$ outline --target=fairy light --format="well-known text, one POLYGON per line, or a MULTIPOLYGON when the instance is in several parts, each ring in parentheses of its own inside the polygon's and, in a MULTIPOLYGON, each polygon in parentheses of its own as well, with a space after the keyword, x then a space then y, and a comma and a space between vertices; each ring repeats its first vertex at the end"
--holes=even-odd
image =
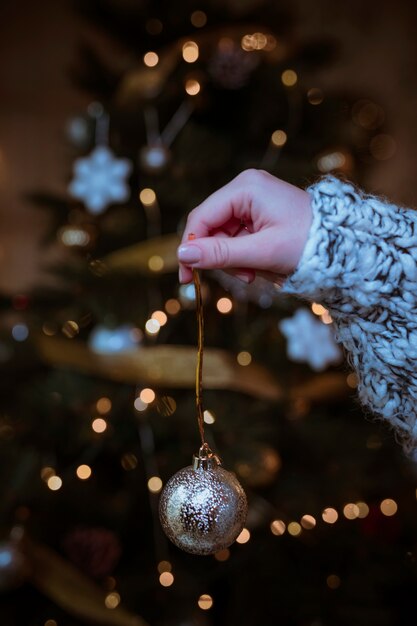
POLYGON ((250 539, 250 532, 248 529, 244 528, 243 528, 241 532, 236 539, 236 542, 240 544, 244 544, 248 542, 250 539))
POLYGON ((345 505, 343 509, 343 513, 346 518, 346 519, 353 520, 359 517, 359 508, 356 504, 352 503, 349 503, 345 505))
POLYGON ((242 49, 248 52, 265 49, 268 45, 268 40, 267 36, 263 33, 259 32, 256 32, 252 34, 247 34, 242 37, 241 44, 242 49))
POLYGON ((291 69, 287 69, 282 72, 281 76, 281 80, 284 86, 288 87, 292 87, 293 86, 297 83, 298 79, 297 73, 293 70, 291 69))
POLYGON ((47 466, 47 467, 42 468, 40 472, 41 479, 46 482, 47 482, 49 478, 56 475, 55 469, 51 467, 47 466))
POLYGON ((91 426, 94 432, 100 434, 106 431, 107 427, 107 421, 102 418, 95 418, 92 423, 91 426))
POLYGON ((117 592, 113 591, 106 596, 104 601, 106 608, 111 609, 115 609, 120 603, 121 599, 120 595, 117 592))
POLYGON ((136 456, 132 453, 126 453, 122 456, 121 461, 122 468, 126 471, 130 471, 134 470, 137 466, 138 464, 138 460, 136 456))
POLYGON ((321 316, 327 313, 327 309, 323 306, 320 304, 314 302, 311 306, 311 309, 314 314, 318 316, 321 316))
POLYGON ((168 314, 174 316, 178 314, 181 309, 181 307, 180 303, 177 299, 171 298, 166 301, 165 305, 165 309, 168 314))
POLYGON ((140 397, 137 397, 134 402, 134 407, 138 412, 142 412, 146 410, 148 407, 148 403, 144 402, 140 397))
POLYGON ((157 320, 150 318, 152 319, 148 319, 145 325, 145 329, 147 334, 151 335, 155 335, 159 332, 160 328, 160 324, 157 320))
POLYGON ((273 535, 280 536, 285 533, 286 527, 285 523, 281 520, 273 520, 270 525, 270 529, 273 535))
POLYGON ((42 327, 42 330, 44 334, 48 336, 52 336, 56 334, 57 330, 56 326, 52 324, 48 323, 44 323, 42 327))
POLYGON ((12 336, 15 341, 22 342, 24 341, 28 338, 29 334, 29 330, 26 324, 20 323, 14 325, 11 332, 12 336))
POLYGON ((47 485, 50 490, 55 491, 59 490, 62 486, 62 480, 59 476, 55 475, 50 477, 47 481, 47 485))
POLYGON ((96 409, 99 414, 102 415, 106 414, 110 412, 112 407, 112 404, 111 400, 107 397, 102 397, 97 400, 96 405, 96 409))
POLYGON ((62 332, 66 337, 71 338, 75 337, 79 332, 80 331, 79 326, 76 322, 72 320, 68 320, 63 324, 62 328, 62 332))
POLYGON ((165 587, 169 587, 173 584, 174 580, 174 576, 171 572, 165 571, 167 572, 162 572, 159 577, 159 581, 162 586, 165 587))
POLYGON ((395 515, 398 509, 398 505, 397 504, 393 499, 388 498, 383 500, 380 504, 380 509, 383 515, 387 516, 388 517, 395 515))
POLYGON ((198 606, 203 610, 208 610, 212 607, 213 603, 213 601, 212 597, 208 594, 201 594, 198 600, 198 606))
POLYGON ((165 572, 171 572, 172 570, 172 565, 169 561, 163 560, 158 563, 157 568, 158 572, 161 574, 165 572))
POLYGON ((300 521, 301 526, 305 529, 309 530, 314 528, 316 525, 316 519, 311 515, 307 514, 303 515, 300 521))
POLYGON ((49 619, 44 622, 44 626, 58 626, 56 621, 52 619, 49 619))
POLYGON ((151 316, 151 318, 157 320, 161 327, 165 325, 167 322, 168 318, 165 312, 158 310, 154 312, 153 312, 151 316))
POLYGON ((356 505, 359 510, 358 517, 361 519, 366 518, 369 513, 369 506, 364 502, 360 501, 356 503, 356 505))
POLYGON ((324 101, 324 96, 322 90, 318 88, 310 88, 307 93, 307 97, 308 101, 310 104, 315 106, 320 104, 324 101))
POLYGON ((151 271, 156 272, 160 272, 164 267, 164 262, 163 258, 159 255, 152 255, 148 260, 148 267, 151 271))
POLYGON ((152 206, 156 201, 156 194, 154 190, 150 188, 144 188, 140 191, 139 196, 139 198, 143 205, 146 206, 152 206))
POLYGON ((297 522, 293 521, 288 524, 287 530, 290 535, 294 536, 298 536, 302 533, 302 529, 301 525, 297 522))
POLYGON ((191 96, 195 96, 200 92, 201 88, 201 86, 198 80, 194 79, 188 79, 185 84, 185 90, 187 94, 191 96))
POLYGON ((189 41, 183 44, 182 51, 182 55, 184 60, 188 63, 193 63, 198 60, 199 54, 199 48, 196 42, 192 41, 189 41))
POLYGON ((322 517, 323 521, 329 524, 334 524, 338 519, 338 513, 334 508, 330 507, 324 509, 322 513, 322 517))
POLYGON ((195 10, 191 15, 190 20, 192 25, 197 28, 201 28, 205 26, 207 22, 207 16, 204 12, 200 10, 195 10))
POLYGON ((317 159, 317 167, 321 172, 326 173, 338 169, 342 168, 346 163, 346 155, 342 152, 337 151, 324 154, 317 159))
POLYGON ((204 422, 208 424, 213 424, 215 421, 215 416, 212 412, 208 410, 204 410, 203 414, 204 422))
POLYGON ((248 366, 252 361, 252 356, 249 352, 245 351, 240 351, 242 352, 239 352, 236 358, 239 365, 244 366, 248 366))
POLYGON ((332 574, 327 577, 326 582, 327 586, 331 589, 333 590, 339 588, 341 581, 340 577, 335 574, 332 574))
POLYGON ((155 67, 158 63, 159 61, 159 57, 157 53, 153 51, 150 51, 145 54, 143 58, 144 62, 147 67, 155 67))
POLYGON ((233 302, 229 299, 231 298, 223 297, 217 301, 216 306, 219 312, 223 314, 227 314, 231 312, 233 307, 233 302))
POLYGON ((160 492, 162 488, 163 484, 161 478, 157 476, 153 476, 147 481, 148 488, 151 493, 156 494, 160 492))
POLYGON ((287 134, 282 130, 276 130, 272 133, 271 137, 271 141, 273 145, 277 147, 281 147, 284 146, 287 140, 287 134))
POLYGON ((156 395, 154 391, 150 388, 145 388, 143 389, 142 389, 139 395, 139 397, 144 403, 148 404, 152 403, 155 399, 156 395))
POLYGON ((76 470, 76 474, 79 479, 82 480, 86 480, 90 478, 92 474, 92 472, 91 467, 85 464, 81 464, 83 465, 78 466, 76 470))
POLYGON ((215 559, 220 562, 223 562, 227 561, 230 557, 230 550, 226 548, 215 553, 214 556, 215 559))
POLYGON ((349 387, 353 389, 357 388, 358 384, 358 378, 356 374, 352 372, 346 378, 346 382, 349 387))
POLYGON ((330 314, 327 311, 320 316, 321 317, 321 321, 325 324, 330 324, 334 321, 333 320, 330 314))

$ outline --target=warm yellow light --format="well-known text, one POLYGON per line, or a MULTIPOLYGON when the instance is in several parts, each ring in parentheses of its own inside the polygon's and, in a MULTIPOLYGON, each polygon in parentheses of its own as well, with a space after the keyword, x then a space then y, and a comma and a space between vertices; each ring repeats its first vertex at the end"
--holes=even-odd
POLYGON ((343 511, 344 516, 348 519, 351 520, 358 518, 359 514, 359 509, 357 505, 353 503, 349 503, 344 506, 343 511))
POLYGON ((171 572, 172 570, 172 565, 169 561, 163 560, 158 563, 157 569, 160 574, 164 573, 165 572, 171 572))
POLYGON ((178 300, 176 299, 171 298, 166 301, 165 305, 165 309, 169 315, 174 315, 178 314, 181 309, 181 306, 178 300))
POLYGON ((320 304, 316 303, 312 303, 311 308, 312 311, 315 315, 320 316, 321 316, 328 312, 326 308, 320 304))
POLYGON ((163 484, 161 478, 157 476, 152 476, 148 481, 148 488, 150 492, 155 494, 160 492, 162 488, 163 484))
POLYGON ((341 582, 341 581, 340 577, 334 574, 332 574, 327 577, 326 581, 327 585, 330 589, 336 589, 340 586, 341 582))
POLYGON ((223 314, 227 314, 231 312, 233 307, 233 302, 229 299, 231 298, 223 297, 217 301, 216 306, 219 312, 223 314))
POLYGON ((250 533, 248 529, 244 528, 243 528, 241 532, 236 539, 236 542, 240 544, 244 544, 248 542, 250 539, 250 533))
POLYGON ((324 96, 322 90, 318 88, 312 88, 308 90, 307 95, 308 102, 313 105, 318 105, 322 103, 324 98, 324 96))
POLYGON ((322 513, 322 517, 323 521, 330 524, 334 524, 337 520, 338 519, 338 515, 337 511, 333 508, 329 507, 330 508, 325 508, 322 513))
POLYGON ((158 321, 154 319, 148 319, 145 325, 145 328, 146 332, 150 335, 154 335, 158 333, 160 329, 160 325, 158 321))
POLYGON ((361 501, 356 503, 357 507, 358 507, 359 511, 358 517, 362 519, 363 518, 367 517, 367 516, 369 513, 369 507, 365 502, 361 502, 361 501))
POLYGON ((273 520, 270 525, 270 528, 273 535, 279 536, 283 535, 285 533, 286 527, 285 523, 281 520, 273 520))
POLYGON ((155 399, 156 395, 154 391, 150 388, 145 388, 140 392, 139 396, 142 401, 147 404, 148 404, 152 403, 155 399))
POLYGON ((316 525, 316 519, 311 515, 306 514, 304 515, 303 515, 300 522, 302 527, 305 529, 313 529, 316 525))
POLYGON ((159 57, 157 53, 153 51, 150 51, 145 54, 143 58, 145 65, 149 67, 153 67, 157 65, 159 61, 159 57))
POLYGON ((57 626, 57 622, 56 621, 52 619, 48 619, 44 624, 44 626, 57 626))
POLYGON ((40 472, 41 477, 42 481, 43 479, 46 483, 50 477, 55 476, 55 469, 51 467, 47 466, 47 467, 42 468, 40 472))
POLYGON ((274 146, 278 147, 282 147, 286 143, 287 139, 287 134, 282 130, 276 130, 272 133, 271 137, 271 141, 274 146))
POLYGON ((241 351, 237 356, 237 361, 239 365, 243 366, 247 366, 251 363, 252 359, 252 355, 249 352, 245 351, 241 351))
POLYGON ((165 325, 166 324, 168 319, 166 313, 162 311, 158 310, 154 312, 153 312, 151 316, 152 319, 156 319, 159 323, 161 327, 165 325))
POLYGON ((138 463, 138 460, 136 456, 132 453, 126 453, 122 456, 121 460, 121 464, 124 470, 129 471, 133 470, 137 467, 138 463))
POLYGON ((259 32, 256 32, 252 34, 247 34, 243 36, 241 42, 241 46, 243 50, 248 51, 261 50, 266 48, 268 44, 267 36, 263 33, 259 32))
POLYGON ((79 326, 75 321, 71 320, 67 320, 63 325, 62 327, 62 331, 65 336, 69 338, 72 338, 76 336, 79 332, 79 326))
POLYGON ((110 399, 106 397, 102 397, 97 401, 96 405, 96 409, 98 413, 102 415, 107 413, 110 412, 111 408, 112 408, 112 404, 110 399))
POLYGON ((53 324, 45 323, 44 323, 42 327, 42 332, 48 336, 52 336, 55 335, 57 330, 55 326, 53 324))
POLYGON ((192 63, 198 60, 199 54, 199 48, 196 42, 192 41, 189 41, 183 44, 182 51, 182 55, 184 60, 188 63, 192 63))
POLYGON ((287 530, 290 535, 294 536, 298 536, 301 534, 302 530, 301 525, 294 521, 288 524, 287 530))
POLYGON ((141 201, 144 206, 152 206, 156 201, 156 194, 154 190, 150 188, 145 188, 140 191, 139 196, 140 201, 141 201))
POLYGON ((208 424, 212 424, 215 422, 215 418, 214 414, 210 411, 208 410, 204 410, 203 416, 204 422, 208 424))
POLYGON ((193 96, 197 95, 200 91, 201 90, 201 86, 199 82, 195 79, 188 79, 185 84, 185 91, 186 91, 188 95, 193 96))
POLYGON ((391 516, 395 515, 398 509, 398 506, 396 502, 392 499, 387 498, 383 500, 380 505, 380 509, 382 513, 386 516, 391 516))
POLYGON ((154 272, 158 272, 162 270, 164 266, 164 261, 162 257, 158 255, 152 255, 148 260, 148 268, 152 271, 154 272))
POLYGON ((121 600, 120 596, 117 592, 113 591, 105 597, 105 601, 104 601, 106 608, 110 609, 114 609, 119 605, 121 600))
POLYGON ((193 26, 197 28, 200 28, 204 26, 207 22, 207 17, 206 15, 203 11, 199 10, 195 10, 191 15, 190 20, 193 26))
POLYGON ((203 610, 208 610, 212 607, 213 603, 213 600, 211 596, 207 594, 203 594, 199 597, 198 602, 198 606, 203 610))
POLYGON ((140 397, 137 397, 134 402, 134 407, 137 411, 141 412, 146 410, 148 406, 148 404, 147 403, 142 401, 140 397))
POLYGON ((358 378, 356 374, 352 372, 347 376, 346 381, 347 384, 350 388, 355 389, 358 385, 358 378))
POLYGON ((172 585, 174 581, 174 577, 172 573, 167 571, 160 573, 159 580, 160 584, 165 587, 168 587, 172 585))
POLYGON ((83 480, 87 480, 92 474, 92 472, 91 467, 85 464, 83 464, 77 467, 76 473, 79 479, 83 480))
POLYGON ((230 550, 226 548, 215 553, 214 556, 215 559, 220 562, 223 562, 229 559, 230 555, 230 550))
POLYGON ((282 82, 286 87, 290 87, 294 86, 297 82, 298 81, 298 77, 295 71, 291 69, 287 69, 282 73, 281 78, 282 82))
POLYGON ((321 319, 324 324, 330 324, 334 321, 333 320, 330 314, 326 311, 322 316, 321 314, 321 319))
POLYGON ((107 421, 102 418, 95 418, 92 423, 92 428, 94 432, 98 433, 102 433, 106 431, 107 427, 107 421))
POLYGON ((47 485, 50 490, 55 491, 59 490, 62 486, 62 479, 58 476, 54 475, 56 476, 51 476, 47 481, 47 485))

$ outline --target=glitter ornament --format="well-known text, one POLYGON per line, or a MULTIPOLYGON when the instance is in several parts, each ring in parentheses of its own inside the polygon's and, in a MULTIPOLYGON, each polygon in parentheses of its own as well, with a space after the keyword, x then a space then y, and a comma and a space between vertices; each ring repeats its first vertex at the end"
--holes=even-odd
POLYGON ((240 533, 245 523, 247 512, 247 499, 242 487, 234 475, 223 468, 217 456, 213 454, 207 446, 202 446, 199 455, 194 457, 192 465, 177 472, 167 483, 162 492, 159 505, 159 513, 162 526, 169 539, 180 548, 187 552, 198 555, 210 555, 230 546, 240 533))

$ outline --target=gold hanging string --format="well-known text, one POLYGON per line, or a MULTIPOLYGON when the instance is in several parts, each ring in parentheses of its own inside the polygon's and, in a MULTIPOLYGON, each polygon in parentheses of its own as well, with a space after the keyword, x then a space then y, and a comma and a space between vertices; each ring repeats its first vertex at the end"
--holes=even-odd
POLYGON ((198 424, 202 446, 206 447, 204 431, 204 415, 202 405, 202 375, 203 361, 204 339, 204 328, 203 307, 201 293, 201 288, 198 270, 193 269, 193 279, 195 288, 196 300, 196 312, 198 328, 198 348, 196 370, 196 405, 198 424))

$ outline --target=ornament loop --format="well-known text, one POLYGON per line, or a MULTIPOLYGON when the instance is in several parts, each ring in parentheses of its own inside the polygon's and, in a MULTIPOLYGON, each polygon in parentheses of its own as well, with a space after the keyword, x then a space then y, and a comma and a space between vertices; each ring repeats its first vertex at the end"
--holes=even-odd
POLYGON ((219 456, 212 452, 208 444, 205 441, 199 450, 198 455, 193 455, 193 464, 192 466, 194 470, 200 469, 207 470, 212 469, 216 469, 221 463, 219 456))

